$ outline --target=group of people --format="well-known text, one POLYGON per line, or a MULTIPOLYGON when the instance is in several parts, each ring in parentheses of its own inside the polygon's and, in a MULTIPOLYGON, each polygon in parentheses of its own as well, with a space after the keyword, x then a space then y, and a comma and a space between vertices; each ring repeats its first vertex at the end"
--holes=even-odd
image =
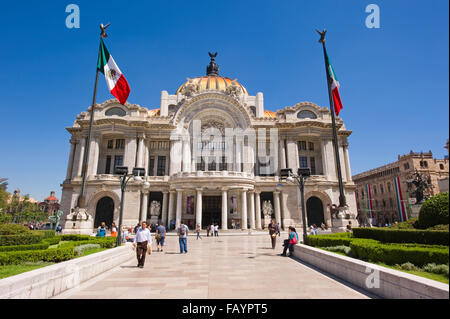
POLYGON ((109 237, 117 237, 117 227, 115 223, 114 222, 111 224, 111 228, 108 227, 105 223, 106 222, 101 222, 100 226, 97 229, 97 233, 94 235, 97 237, 106 237, 108 232, 110 231, 109 237))

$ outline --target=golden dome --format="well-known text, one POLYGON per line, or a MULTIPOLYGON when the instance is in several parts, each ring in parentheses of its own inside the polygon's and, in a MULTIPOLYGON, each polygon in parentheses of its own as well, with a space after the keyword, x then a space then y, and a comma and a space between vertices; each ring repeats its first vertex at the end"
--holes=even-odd
POLYGON ((264 113, 264 117, 267 118, 274 118, 276 117, 276 113, 274 112, 265 110, 264 113))
MULTIPOLYGON (((180 86, 176 92, 176 94, 183 93, 184 88, 189 84, 199 84, 199 93, 205 91, 211 90, 215 90, 225 92, 227 88, 231 86, 233 81, 232 79, 225 77, 214 75, 205 76, 197 77, 192 79, 188 79, 184 84, 180 86)), ((236 85, 237 85, 241 88, 244 95, 248 95, 248 92, 245 87, 240 84, 239 82, 235 81, 236 85)))

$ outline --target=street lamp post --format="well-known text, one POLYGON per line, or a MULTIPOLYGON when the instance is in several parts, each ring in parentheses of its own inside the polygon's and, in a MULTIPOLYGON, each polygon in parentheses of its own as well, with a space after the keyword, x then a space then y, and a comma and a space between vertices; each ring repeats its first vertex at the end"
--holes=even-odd
POLYGON ((306 179, 312 174, 310 168, 299 168, 297 174, 293 174, 291 167, 286 169, 281 169, 280 174, 281 180, 285 179, 287 181, 291 182, 295 179, 298 183, 300 191, 301 199, 302 218, 303 224, 303 243, 306 244, 307 242, 307 238, 306 217, 306 213, 304 199, 304 183, 306 179))
MULTIPOLYGON (((132 177, 135 181, 143 181, 141 176, 145 176, 145 168, 133 168, 132 174, 128 174, 128 167, 124 166, 119 166, 115 168, 115 175, 121 175, 120 179, 121 181, 121 192, 120 209, 119 218, 118 233, 116 243, 116 247, 121 245, 122 241, 122 227, 123 209, 123 205, 126 187, 132 177)), ((144 185, 148 187, 149 183, 144 181, 144 185)))

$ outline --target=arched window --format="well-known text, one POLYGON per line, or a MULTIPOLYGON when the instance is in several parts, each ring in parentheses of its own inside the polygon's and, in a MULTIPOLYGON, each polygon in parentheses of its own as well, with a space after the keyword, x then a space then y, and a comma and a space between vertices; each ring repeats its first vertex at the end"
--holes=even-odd
POLYGON ((297 118, 302 119, 310 118, 311 119, 317 119, 317 115, 313 112, 308 110, 306 110, 298 112, 297 117, 297 118))
POLYGON ((122 109, 118 107, 113 107, 105 112, 105 115, 108 116, 112 116, 114 115, 119 116, 121 117, 126 116, 126 112, 122 109))
POLYGON ((250 106, 250 109, 253 115, 256 116, 256 107, 254 106, 250 106))

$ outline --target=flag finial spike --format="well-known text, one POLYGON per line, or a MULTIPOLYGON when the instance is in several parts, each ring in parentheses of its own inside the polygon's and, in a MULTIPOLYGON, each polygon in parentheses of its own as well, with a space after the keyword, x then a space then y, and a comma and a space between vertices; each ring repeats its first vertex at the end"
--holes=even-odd
POLYGON ((100 24, 101 33, 100 37, 101 35, 101 38, 106 38, 109 36, 106 34, 106 30, 110 25, 110 23, 109 23, 105 26, 102 24, 100 24))
POLYGON ((321 37, 319 41, 320 43, 324 43, 325 41, 325 36, 327 31, 324 29, 321 33, 320 31, 316 29, 316 31, 321 37))

